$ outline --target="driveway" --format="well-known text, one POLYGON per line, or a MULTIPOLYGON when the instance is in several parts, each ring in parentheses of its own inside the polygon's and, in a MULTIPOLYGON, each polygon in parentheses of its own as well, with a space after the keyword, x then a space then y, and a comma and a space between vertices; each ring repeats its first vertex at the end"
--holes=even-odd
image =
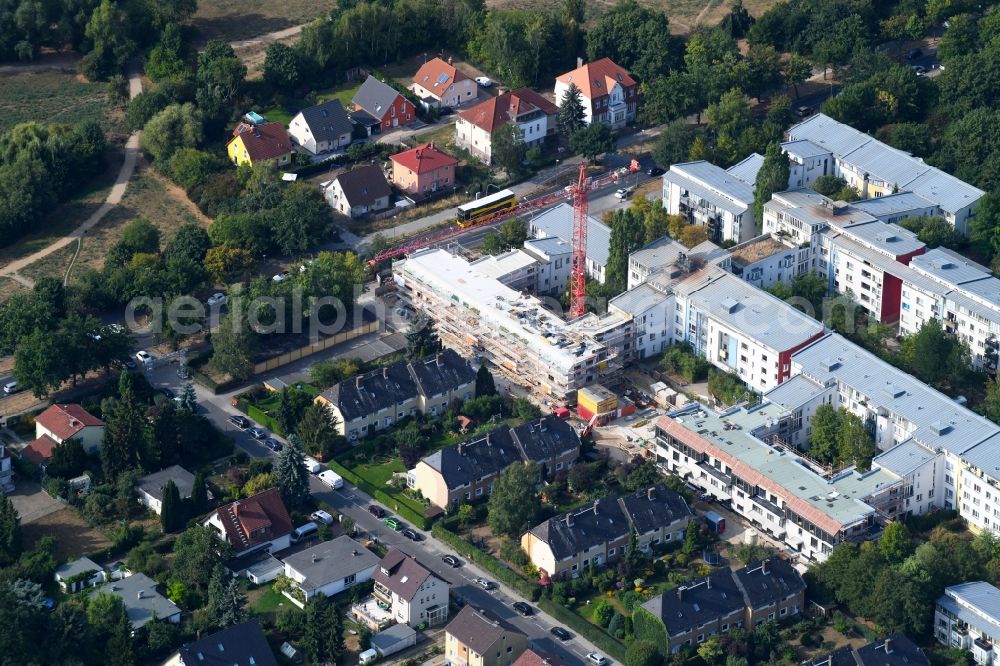
POLYGON ((17 478, 15 491, 8 495, 20 517, 22 525, 31 523, 64 508, 64 505, 44 492, 39 484, 33 481, 17 478))

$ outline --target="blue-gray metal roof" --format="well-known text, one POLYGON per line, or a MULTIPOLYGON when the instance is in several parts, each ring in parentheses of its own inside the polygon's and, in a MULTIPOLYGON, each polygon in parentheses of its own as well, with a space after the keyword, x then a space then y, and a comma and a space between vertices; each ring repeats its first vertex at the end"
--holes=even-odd
POLYGON ((751 185, 755 183, 757 175, 764 162, 764 156, 758 153, 754 152, 736 164, 726 170, 729 174, 751 185))
POLYGON ((667 300, 667 296, 647 283, 643 283, 632 289, 624 292, 611 300, 609 304, 631 315, 639 315, 660 304, 667 300))
POLYGON ((559 255, 573 252, 570 244, 561 238, 555 237, 548 238, 531 239, 525 240, 524 247, 527 249, 534 249, 549 256, 559 255))
POLYGON ((830 150, 815 144, 807 140, 802 139, 798 140, 787 141, 780 144, 780 147, 787 153, 795 157, 802 159, 807 159, 830 154, 830 150))
POLYGON ((911 423, 912 437, 932 450, 944 449, 959 455, 1000 432, 1000 426, 978 415, 910 375, 889 364, 839 335, 833 333, 797 352, 792 358, 794 366, 801 369, 802 373, 823 384, 833 381, 842 383, 865 395, 872 407, 880 406, 911 423))
POLYGON ((950 611, 969 624, 995 637, 1000 635, 1000 589, 987 582, 981 581, 976 581, 957 585, 946 588, 945 593, 936 602, 950 611))
POLYGON ((891 147, 851 127, 820 113, 790 128, 787 133, 790 141, 806 140, 829 150, 840 160, 870 174, 874 178, 897 185, 900 190, 909 190, 934 203, 946 212, 954 213, 975 202, 984 195, 983 191, 949 174, 929 165, 905 152, 891 147))
POLYGON ((899 192, 899 193, 852 202, 852 206, 884 221, 888 217, 897 216, 901 214, 913 214, 924 209, 933 208, 936 204, 913 192, 899 192))
POLYGON ((672 165, 670 169, 663 177, 666 182, 672 182, 714 205, 735 215, 739 215, 747 211, 753 201, 753 186, 733 176, 720 167, 705 161, 692 162, 672 165))
MULTIPOLYGON (((567 203, 562 203, 530 220, 530 227, 541 232, 542 237, 558 237, 571 244, 573 235, 573 207, 567 203)), ((601 266, 607 265, 610 237, 610 228, 592 216, 588 216, 587 243, 587 256, 593 261, 601 266)))
POLYGON ((912 265, 930 274, 941 281, 956 287, 972 281, 992 277, 990 270, 951 251, 941 248, 934 248, 921 255, 914 257, 911 261, 912 265))
POLYGON ((86 572, 92 572, 97 573, 103 569, 92 560, 86 557, 82 557, 60 566, 55 570, 55 574, 62 580, 67 580, 72 577, 86 572))
POLYGON ((809 402, 826 391, 825 387, 802 375, 795 375, 764 394, 764 400, 776 404, 793 411, 802 405, 809 402))
POLYGON ((867 222, 855 223, 842 228, 845 233, 874 248, 895 257, 919 251, 926 246, 914 233, 894 224, 890 224, 877 220, 867 222))
POLYGON ((690 301, 701 310, 735 330, 751 336, 776 352, 789 350, 824 331, 823 325, 787 303, 727 272, 714 267, 709 271, 705 271, 710 280, 683 281, 674 288, 679 293, 688 293, 690 301))
POLYGON ((965 451, 960 457, 968 463, 994 479, 1000 479, 1000 434, 997 434, 965 451))
POLYGON ((937 456, 937 454, 911 439, 873 458, 873 464, 892 472, 902 477, 906 476, 937 456))

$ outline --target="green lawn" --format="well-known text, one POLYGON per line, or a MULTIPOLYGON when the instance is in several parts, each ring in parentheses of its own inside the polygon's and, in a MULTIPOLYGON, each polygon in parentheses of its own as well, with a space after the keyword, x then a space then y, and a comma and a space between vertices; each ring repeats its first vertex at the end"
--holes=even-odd
POLYGON ((90 120, 99 121, 107 131, 114 127, 114 114, 109 113, 107 98, 107 85, 102 83, 92 83, 80 80, 73 73, 60 71, 44 71, 7 75, 0 75, 0 131, 6 130, 19 123, 31 121, 74 124, 90 120))
POLYGON ((279 107, 274 107, 258 112, 270 122, 278 122, 287 127, 290 123, 294 115, 288 111, 279 107))
POLYGON ((272 613, 283 607, 292 607, 291 603, 285 596, 269 587, 256 599, 252 603, 251 608, 256 614, 260 615, 272 613))
POLYGON ((325 102, 331 99, 339 99, 345 110, 349 110, 353 108, 352 100, 362 83, 353 83, 344 86, 340 86, 335 88, 317 92, 317 103, 325 102))
POLYGON ((401 473, 406 471, 401 459, 396 458, 379 464, 364 464, 353 467, 352 471, 374 486, 389 495, 396 501, 406 506, 416 513, 422 515, 426 508, 422 503, 408 496, 402 491, 396 489, 387 483, 394 473, 401 473))

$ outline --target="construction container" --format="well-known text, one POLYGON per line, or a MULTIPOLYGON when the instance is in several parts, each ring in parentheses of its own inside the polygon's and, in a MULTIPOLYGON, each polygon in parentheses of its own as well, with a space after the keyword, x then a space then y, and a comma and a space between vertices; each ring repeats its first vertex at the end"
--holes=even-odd
POLYGON ((602 424, 617 417, 618 397, 602 385, 592 385, 578 390, 577 397, 577 411, 580 418, 588 423, 596 414, 598 423, 602 424))
POLYGON ((713 532, 720 535, 724 533, 726 528, 726 519, 713 511, 707 511, 704 516, 706 523, 713 532))

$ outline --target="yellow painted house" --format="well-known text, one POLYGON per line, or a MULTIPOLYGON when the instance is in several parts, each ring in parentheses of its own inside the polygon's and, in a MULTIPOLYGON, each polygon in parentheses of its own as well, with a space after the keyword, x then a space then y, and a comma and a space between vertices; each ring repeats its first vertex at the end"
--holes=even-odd
POLYGON ((286 130, 281 123, 272 122, 255 125, 242 123, 236 128, 234 137, 227 145, 227 153, 230 160, 233 164, 240 166, 245 164, 254 165, 267 160, 275 160, 279 166, 290 163, 293 152, 292 145, 286 130))

